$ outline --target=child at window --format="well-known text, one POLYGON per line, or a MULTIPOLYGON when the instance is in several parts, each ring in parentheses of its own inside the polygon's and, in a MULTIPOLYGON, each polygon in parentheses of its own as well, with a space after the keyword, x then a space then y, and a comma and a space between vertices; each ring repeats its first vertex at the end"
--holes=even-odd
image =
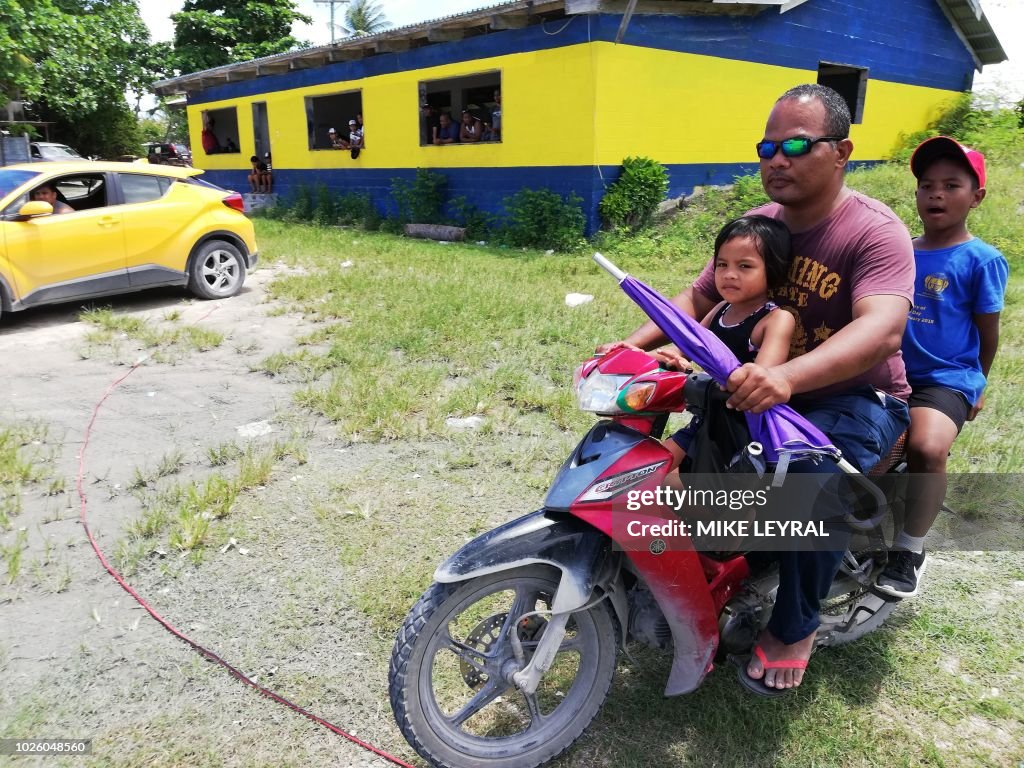
POLYGON ((984 155, 947 137, 935 137, 920 144, 911 158, 911 171, 917 179, 916 202, 924 233, 914 241, 916 268, 915 296, 903 340, 902 351, 912 392, 909 401, 911 421, 907 445, 908 467, 912 474, 904 529, 897 535, 887 564, 877 581, 878 591, 906 598, 915 595, 927 561, 923 542, 945 498, 947 456, 965 421, 972 421, 984 406, 984 390, 998 345, 1000 317, 1008 278, 1008 263, 998 250, 970 234, 966 225, 969 212, 980 205, 986 194, 986 173, 984 155), (930 476, 913 478, 914 473, 926 473, 930 476))
POLYGON ((483 132, 482 122, 467 110, 463 110, 461 118, 460 133, 460 141, 465 143, 480 142, 483 132))

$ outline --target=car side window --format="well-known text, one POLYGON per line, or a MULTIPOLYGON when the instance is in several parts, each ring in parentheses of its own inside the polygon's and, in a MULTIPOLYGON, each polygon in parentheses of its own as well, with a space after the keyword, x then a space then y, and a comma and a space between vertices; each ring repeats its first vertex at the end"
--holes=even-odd
POLYGON ((173 183, 172 178, 140 174, 124 174, 119 174, 123 197, 126 204, 141 203, 161 199, 173 183))
POLYGON ((60 178, 55 180, 59 200, 66 203, 77 211, 104 207, 108 205, 107 193, 105 179, 102 174, 79 174, 60 178))
MULTIPOLYGON (((67 204, 75 211, 104 207, 108 204, 104 174, 75 174, 52 179, 48 182, 55 186, 58 201, 67 204)), ((9 204, 3 211, 3 218, 16 217, 21 207, 30 200, 30 194, 23 194, 9 204)))

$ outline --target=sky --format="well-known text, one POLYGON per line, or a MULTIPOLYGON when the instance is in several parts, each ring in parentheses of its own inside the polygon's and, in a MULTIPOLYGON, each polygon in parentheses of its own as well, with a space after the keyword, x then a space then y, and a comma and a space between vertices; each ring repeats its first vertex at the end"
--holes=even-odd
MULTIPOLYGON (((1010 60, 998 65, 986 66, 983 72, 975 77, 975 91, 995 94, 1004 105, 1024 98, 1024 35, 1012 31, 1024 29, 1024 3, 1020 0, 982 0, 982 6, 1010 60)), ((382 7, 387 18, 396 27, 496 4, 485 0, 377 0, 382 7)), ((311 25, 297 24, 292 33, 299 39, 318 45, 330 44, 331 40, 329 27, 330 5, 312 0, 298 0, 299 10, 314 19, 311 25)), ((168 16, 181 8, 182 0, 139 0, 142 18, 149 27, 153 40, 170 40, 173 35, 173 25, 168 16)), ((344 15, 345 4, 338 2, 335 8, 336 20, 344 15)))
MULTIPOLYGON (((487 0, 432 0, 428 2, 421 0, 376 0, 393 26, 401 26, 425 20, 438 18, 496 4, 487 0)), ((325 45, 331 42, 329 26, 330 18, 330 7, 326 2, 318 3, 313 0, 297 0, 300 12, 313 18, 312 25, 296 24, 292 32, 298 39, 311 42, 315 45, 325 45)), ((148 26, 154 41, 169 40, 173 37, 173 25, 169 16, 181 9, 182 0, 139 0, 142 18, 148 26)), ((342 1, 335 4, 336 22, 343 17, 346 6, 342 1)), ((337 31, 337 36, 342 37, 344 33, 337 31)))

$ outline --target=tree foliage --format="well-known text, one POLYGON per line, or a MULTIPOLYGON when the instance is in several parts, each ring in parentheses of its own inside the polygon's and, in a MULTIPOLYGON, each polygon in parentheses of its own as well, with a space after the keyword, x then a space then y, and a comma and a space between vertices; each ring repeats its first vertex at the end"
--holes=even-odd
POLYGON ((294 21, 311 22, 310 18, 298 12, 295 0, 185 0, 182 10, 172 16, 175 26, 175 32, 172 64, 177 71, 184 74, 285 52, 301 45, 291 34, 291 27, 294 21))
POLYGON ((85 154, 112 155, 134 150, 139 138, 134 117, 125 100, 125 90, 144 91, 161 75, 165 64, 150 46, 148 30, 140 17, 137 0, 0 0, 0 102, 16 97, 25 100, 29 118, 56 123, 52 137, 70 143, 85 154))
POLYGON ((371 0, 352 0, 346 10, 342 27, 347 36, 357 36, 374 34, 383 30, 392 25, 386 18, 381 6, 371 0))
POLYGON ((136 0, 0 0, 0 88, 10 99, 16 94, 31 102, 43 99, 49 108, 62 115, 90 112, 111 99, 122 100, 125 89, 146 89, 154 78, 148 55, 149 33, 140 16, 136 0))

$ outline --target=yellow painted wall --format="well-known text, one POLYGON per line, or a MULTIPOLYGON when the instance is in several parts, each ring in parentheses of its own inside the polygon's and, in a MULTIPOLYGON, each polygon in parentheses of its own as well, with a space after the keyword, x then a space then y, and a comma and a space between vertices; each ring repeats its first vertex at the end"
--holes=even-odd
POLYGON ((206 169, 247 169, 254 147, 251 104, 266 101, 273 162, 279 168, 316 169, 343 168, 498 167, 592 165, 594 160, 593 132, 588 121, 594 110, 594 85, 590 51, 585 44, 548 50, 529 52, 309 87, 188 106, 188 115, 195 166, 206 169), (476 74, 490 70, 501 70, 503 142, 421 147, 419 143, 419 81, 476 74), (367 148, 353 161, 347 152, 308 149, 304 98, 361 89, 367 148), (237 106, 241 153, 207 156, 201 150, 201 115, 202 111, 237 106))
MULTIPOLYGON (((189 106, 188 113, 195 165, 207 169, 247 169, 254 146, 251 104, 266 101, 274 166, 292 169, 456 167, 501 167, 619 165, 625 156, 649 156, 666 165, 755 162, 754 144, 762 137, 764 122, 775 99, 790 86, 815 81, 817 72, 597 41, 543 51, 528 52, 189 106), (501 70, 503 142, 419 147, 418 82, 473 74, 491 70, 501 70), (367 148, 356 161, 346 152, 308 149, 304 98, 361 89, 367 148), (206 156, 201 149, 201 111, 237 106, 240 154, 206 156)), ((954 92, 869 79, 862 124, 853 125, 854 160, 878 160, 889 155, 900 132, 922 130, 954 92)))
MULTIPOLYGON (((789 87, 815 81, 818 72, 690 54, 600 42, 592 44, 598 88, 595 124, 598 162, 603 165, 618 165, 628 155, 649 156, 666 165, 683 164, 757 162, 754 146, 763 136, 764 123, 775 100, 789 87)), ((938 108, 956 96, 955 92, 868 79, 862 124, 852 125, 851 136, 855 145, 854 159, 879 160, 891 154, 899 134, 920 130, 938 115, 938 108)))

